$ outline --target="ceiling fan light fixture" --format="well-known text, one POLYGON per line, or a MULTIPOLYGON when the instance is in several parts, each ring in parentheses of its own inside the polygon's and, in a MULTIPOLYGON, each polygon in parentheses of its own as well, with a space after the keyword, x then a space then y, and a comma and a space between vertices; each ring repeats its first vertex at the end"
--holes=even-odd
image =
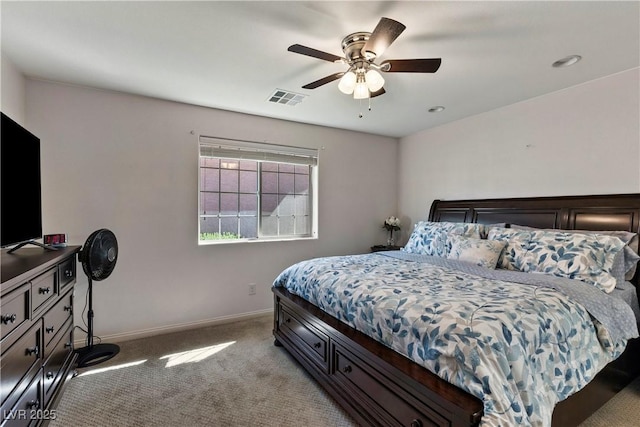
POLYGON ((343 93, 349 95, 353 93, 356 86, 356 82, 357 78, 355 73, 353 71, 349 71, 343 75, 343 76, 340 80, 338 86, 339 90, 343 93))
POLYGON ((364 73, 359 73, 357 77, 357 81, 354 89, 353 94, 354 99, 366 99, 370 97, 370 92, 365 79, 364 73))
POLYGON ((375 92, 379 90, 383 87, 385 83, 384 79, 381 74, 377 71, 373 69, 369 69, 365 75, 366 84, 370 92, 375 92))

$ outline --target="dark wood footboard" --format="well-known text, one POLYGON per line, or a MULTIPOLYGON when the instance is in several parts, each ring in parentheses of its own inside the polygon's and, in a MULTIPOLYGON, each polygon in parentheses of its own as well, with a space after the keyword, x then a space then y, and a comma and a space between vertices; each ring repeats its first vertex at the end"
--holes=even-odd
POLYGON ((478 425, 483 411, 483 405, 481 401, 399 354, 323 312, 303 299, 281 288, 273 288, 275 305, 274 320, 274 336, 307 370, 348 413, 364 426, 446 426, 457 427, 478 425))

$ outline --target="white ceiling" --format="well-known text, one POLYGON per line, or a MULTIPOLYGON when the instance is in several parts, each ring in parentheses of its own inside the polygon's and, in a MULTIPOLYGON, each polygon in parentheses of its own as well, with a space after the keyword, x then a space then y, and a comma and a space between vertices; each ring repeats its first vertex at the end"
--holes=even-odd
POLYGON ((485 2, 474 1, 364 2, 302 2, 244 1, 224 2, 1 2, 2 51, 29 77, 132 93, 180 102, 276 118, 397 137, 640 66, 640 2, 537 1, 485 2), (300 87, 347 67, 286 51, 288 46, 296 43, 342 56, 340 42, 348 33, 373 30, 382 15, 400 21, 408 27, 379 59, 442 58, 442 65, 436 74, 386 73, 385 95, 373 99, 371 112, 366 104, 338 91, 336 81, 311 91, 300 87), (266 101, 276 88, 309 95, 295 107, 266 101), (552 62, 571 54, 581 55, 583 60, 570 68, 551 68, 552 62), (447 107, 441 113, 427 113, 428 108, 438 105, 447 107))

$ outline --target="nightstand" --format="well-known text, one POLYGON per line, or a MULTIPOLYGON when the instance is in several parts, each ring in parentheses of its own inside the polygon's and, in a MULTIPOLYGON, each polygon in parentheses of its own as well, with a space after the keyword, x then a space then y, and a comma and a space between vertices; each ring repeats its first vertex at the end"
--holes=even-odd
POLYGON ((385 251, 389 251, 400 250, 401 248, 401 246, 394 246, 380 245, 376 245, 371 247, 371 252, 385 251))

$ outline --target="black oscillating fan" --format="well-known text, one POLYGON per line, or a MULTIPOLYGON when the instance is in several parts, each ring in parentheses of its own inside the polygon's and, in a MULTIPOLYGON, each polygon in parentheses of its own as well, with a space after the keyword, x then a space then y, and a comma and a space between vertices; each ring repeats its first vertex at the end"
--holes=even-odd
POLYGON ((118 247, 116 238, 113 232, 107 229, 99 229, 91 234, 87 239, 83 247, 79 253, 79 260, 88 279, 88 317, 87 346, 76 350, 78 355, 77 364, 78 368, 96 365, 114 357, 118 353, 120 349, 117 345, 104 343, 96 344, 93 343, 93 319, 94 315, 92 307, 92 282, 106 279, 112 272, 115 266, 118 255, 118 247))

